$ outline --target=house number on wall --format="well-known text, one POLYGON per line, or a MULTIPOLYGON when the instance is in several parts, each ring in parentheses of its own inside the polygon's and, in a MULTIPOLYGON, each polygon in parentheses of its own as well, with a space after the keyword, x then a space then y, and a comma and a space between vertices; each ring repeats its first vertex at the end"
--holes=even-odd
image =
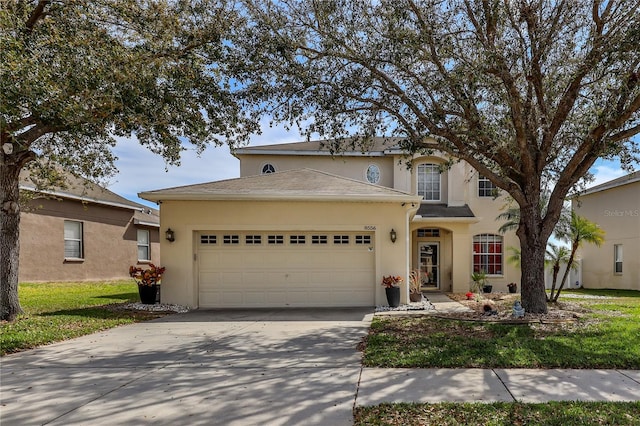
POLYGON ((367 226, 364 226, 364 230, 366 230, 371 231, 376 230, 376 226, 372 226, 371 225, 367 226))

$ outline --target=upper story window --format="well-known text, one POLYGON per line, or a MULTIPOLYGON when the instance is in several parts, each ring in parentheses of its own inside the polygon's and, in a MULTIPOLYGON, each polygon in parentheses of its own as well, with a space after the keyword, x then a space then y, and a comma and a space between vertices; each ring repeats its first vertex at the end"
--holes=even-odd
POLYGON ((64 220, 64 258, 83 259, 83 226, 82 222, 64 220))
POLYGON ((138 259, 140 261, 151 261, 150 252, 150 247, 149 230, 141 229, 137 229, 137 237, 138 259))
POLYGON ((480 175, 478 178, 478 197, 493 197, 497 194, 498 188, 495 184, 485 177, 480 175))
POLYGON ((261 173, 264 174, 275 173, 276 169, 275 168, 272 164, 268 163, 266 164, 264 164, 261 170, 261 173))
POLYGON ((368 182, 374 184, 378 184, 380 180, 380 169, 378 165, 374 164, 370 164, 367 168, 366 173, 366 178, 368 182))
POLYGON ((417 193, 426 201, 441 201, 441 175, 438 164, 426 163, 428 164, 421 164, 417 166, 417 193))

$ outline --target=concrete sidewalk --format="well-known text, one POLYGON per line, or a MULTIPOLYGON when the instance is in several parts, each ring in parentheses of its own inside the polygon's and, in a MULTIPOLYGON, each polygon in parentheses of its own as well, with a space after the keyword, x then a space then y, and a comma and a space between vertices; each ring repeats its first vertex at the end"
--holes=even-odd
POLYGON ((356 401, 357 406, 377 405, 383 403, 413 402, 426 403, 451 402, 509 402, 538 403, 552 401, 640 401, 640 371, 634 370, 524 369, 403 369, 363 368, 356 401))

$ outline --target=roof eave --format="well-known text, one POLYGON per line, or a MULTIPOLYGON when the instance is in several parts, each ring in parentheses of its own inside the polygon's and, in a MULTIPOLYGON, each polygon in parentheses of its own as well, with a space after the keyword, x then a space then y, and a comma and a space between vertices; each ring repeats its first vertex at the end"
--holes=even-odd
POLYGON ((58 191, 42 190, 37 190, 34 188, 20 185, 20 189, 29 191, 41 194, 70 199, 76 201, 87 202, 121 208, 137 211, 144 211, 144 208, 120 203, 97 199, 90 197, 83 197, 72 194, 67 193, 58 191))
POLYGON ((419 203, 421 199, 419 196, 404 195, 400 194, 396 195, 382 195, 376 196, 360 194, 318 194, 312 195, 304 194, 166 194, 146 193, 145 192, 137 194, 141 198, 152 202, 173 201, 306 201, 310 202, 319 201, 348 202, 388 202, 411 203, 419 203))
POLYGON ((354 152, 338 152, 332 153, 328 151, 310 150, 300 151, 302 150, 263 150, 242 148, 235 150, 234 154, 237 158, 238 155, 283 155, 306 156, 322 156, 345 157, 383 157, 387 154, 383 151, 370 151, 362 152, 358 151, 354 152))

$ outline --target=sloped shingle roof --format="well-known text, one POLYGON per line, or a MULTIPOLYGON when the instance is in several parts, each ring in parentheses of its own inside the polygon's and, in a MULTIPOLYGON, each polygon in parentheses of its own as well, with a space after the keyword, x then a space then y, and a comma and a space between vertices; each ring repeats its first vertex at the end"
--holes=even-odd
POLYGON ((71 199, 83 202, 94 203, 134 210, 134 220, 149 225, 154 225, 159 223, 159 214, 157 210, 129 200, 86 179, 72 175, 71 173, 64 173, 64 178, 65 182, 64 186, 56 186, 44 189, 37 188, 35 183, 31 180, 30 175, 28 170, 23 170, 20 175, 20 189, 57 197, 71 199))
POLYGON ((171 200, 212 200, 251 199, 274 200, 283 199, 300 200, 389 201, 414 202, 420 198, 404 192, 334 175, 324 172, 311 169, 297 169, 261 175, 244 177, 233 179, 143 192, 138 195, 142 198, 152 201, 171 200))

